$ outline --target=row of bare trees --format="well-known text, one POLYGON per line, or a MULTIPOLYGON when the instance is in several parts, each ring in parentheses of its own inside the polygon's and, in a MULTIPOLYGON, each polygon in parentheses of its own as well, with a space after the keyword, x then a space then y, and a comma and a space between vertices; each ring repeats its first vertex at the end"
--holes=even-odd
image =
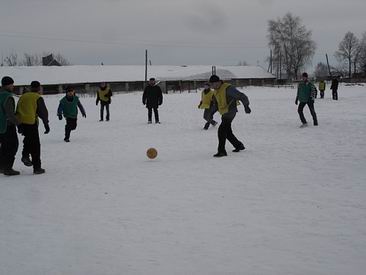
MULTIPOLYGON (((42 64, 42 57, 46 56, 50 54, 45 52, 41 54, 36 54, 24 53, 23 56, 19 56, 16 52, 12 52, 12 53, 4 57, 1 63, 1 66, 41 66, 42 64)), ((63 54, 57 53, 59 54, 53 55, 53 56, 55 60, 59 62, 62 66, 71 65, 67 58, 62 55, 63 54)))
MULTIPOLYGON (((302 69, 310 63, 316 49, 316 45, 312 38, 312 34, 302 23, 300 18, 289 13, 282 18, 268 21, 268 43, 271 50, 270 67, 271 73, 273 69, 277 76, 282 74, 289 79, 297 79, 302 69)), ((353 74, 362 73, 366 74, 366 31, 360 39, 353 32, 347 32, 342 40, 339 44, 338 49, 334 55, 339 63, 336 67, 328 68, 327 64, 321 63, 318 64, 315 71, 316 75, 324 77, 329 75, 329 69, 336 74, 344 74, 351 78, 353 74)))
POLYGON ((335 54, 335 56, 339 62, 343 65, 343 64, 347 65, 348 69, 348 77, 351 78, 352 74, 356 74, 360 72, 366 73, 366 31, 360 39, 353 33, 349 31, 345 35, 342 41, 341 41, 335 54))

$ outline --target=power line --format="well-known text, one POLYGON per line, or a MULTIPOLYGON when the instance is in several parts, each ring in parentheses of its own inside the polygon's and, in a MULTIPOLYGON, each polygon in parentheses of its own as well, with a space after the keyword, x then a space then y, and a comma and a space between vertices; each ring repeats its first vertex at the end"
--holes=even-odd
POLYGON ((56 37, 36 35, 16 33, 0 33, 0 36, 4 37, 15 38, 24 38, 42 40, 55 41, 59 41, 76 43, 99 44, 107 45, 126 46, 136 46, 147 47, 145 46, 154 47, 167 47, 190 48, 230 48, 247 49, 254 48, 252 49, 263 48, 267 48, 267 46, 250 46, 242 44, 236 44, 232 43, 228 44, 218 43, 209 43, 205 42, 205 44, 170 41, 157 42, 151 41, 133 41, 129 40, 125 41, 98 40, 92 39, 84 39, 60 37, 56 37))

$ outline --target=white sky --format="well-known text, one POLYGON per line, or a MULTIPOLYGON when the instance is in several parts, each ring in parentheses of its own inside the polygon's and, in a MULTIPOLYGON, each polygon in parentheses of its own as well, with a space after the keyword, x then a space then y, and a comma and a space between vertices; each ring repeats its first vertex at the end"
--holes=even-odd
POLYGON ((294 0, 259 0, 255 1, 243 0, 178 0, 39 0, 0 0, 0 49, 3 56, 16 51, 20 56, 24 53, 41 53, 45 51, 58 52, 62 54, 75 64, 144 64, 144 49, 149 49, 149 58, 153 64, 179 65, 184 64, 198 64, 235 65, 240 61, 244 60, 253 65, 259 64, 266 68, 268 64, 264 61, 269 54, 267 35, 268 20, 283 17, 288 11, 300 17, 307 28, 313 32, 313 39, 317 44, 317 50, 313 60, 312 68, 320 61, 325 62, 325 52, 332 57, 340 42, 347 31, 353 31, 359 38, 366 29, 366 21, 365 16, 366 0, 308 0, 304 1, 294 0))

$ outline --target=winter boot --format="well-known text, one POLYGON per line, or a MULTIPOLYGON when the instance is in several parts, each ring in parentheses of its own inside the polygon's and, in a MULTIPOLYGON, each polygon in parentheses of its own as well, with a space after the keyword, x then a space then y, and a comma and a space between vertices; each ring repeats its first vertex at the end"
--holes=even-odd
POLYGON ((242 144, 240 144, 240 145, 236 147, 233 151, 234 152, 240 152, 240 151, 245 149, 244 145, 242 144))
POLYGON ((11 176, 18 175, 21 173, 18 171, 14 170, 12 168, 4 170, 4 175, 11 176))
POLYGON ((222 157, 227 156, 227 152, 225 151, 221 152, 219 152, 212 156, 215 157, 222 157))
POLYGON ((21 158, 21 162, 22 161, 24 165, 29 167, 32 166, 32 161, 28 158, 30 157, 24 156, 21 158))
POLYGON ((34 168, 33 173, 36 174, 44 174, 45 173, 45 169, 41 168, 34 168))

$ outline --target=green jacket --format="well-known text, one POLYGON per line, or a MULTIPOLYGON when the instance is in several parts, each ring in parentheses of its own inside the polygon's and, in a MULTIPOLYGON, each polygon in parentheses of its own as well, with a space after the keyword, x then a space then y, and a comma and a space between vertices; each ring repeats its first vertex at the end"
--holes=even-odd
POLYGON ((5 90, 0 90, 0 134, 2 134, 6 132, 8 123, 8 119, 6 114, 5 105, 7 101, 11 96, 12 99, 12 94, 9 92, 5 90))
POLYGON ((309 101, 314 99, 315 97, 316 91, 317 91, 315 86, 312 83, 308 81, 306 82, 303 81, 299 83, 297 91, 297 98, 299 101, 304 103, 309 102, 309 101))

